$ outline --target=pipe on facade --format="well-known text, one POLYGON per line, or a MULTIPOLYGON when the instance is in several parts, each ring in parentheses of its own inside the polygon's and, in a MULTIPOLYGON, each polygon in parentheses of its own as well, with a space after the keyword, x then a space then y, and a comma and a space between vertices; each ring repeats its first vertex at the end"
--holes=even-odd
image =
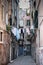
POLYGON ((41 2, 41 0, 39 0, 37 8, 38 9, 41 2))

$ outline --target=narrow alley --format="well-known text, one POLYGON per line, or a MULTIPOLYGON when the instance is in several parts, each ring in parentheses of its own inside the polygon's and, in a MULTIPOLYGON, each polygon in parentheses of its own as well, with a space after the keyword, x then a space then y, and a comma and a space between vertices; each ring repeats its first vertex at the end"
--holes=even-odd
POLYGON ((36 65, 34 61, 31 56, 21 56, 19 57, 13 61, 14 62, 7 64, 10 65, 36 65))
POLYGON ((0 65, 43 65, 43 0, 0 0, 0 65))

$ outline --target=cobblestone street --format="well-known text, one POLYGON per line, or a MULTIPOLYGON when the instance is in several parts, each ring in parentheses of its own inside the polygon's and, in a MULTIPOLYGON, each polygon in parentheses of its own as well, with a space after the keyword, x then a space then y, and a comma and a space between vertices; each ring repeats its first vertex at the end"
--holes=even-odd
POLYGON ((10 65, 36 65, 34 61, 31 56, 21 56, 19 57, 13 61, 14 62, 7 64, 10 65))

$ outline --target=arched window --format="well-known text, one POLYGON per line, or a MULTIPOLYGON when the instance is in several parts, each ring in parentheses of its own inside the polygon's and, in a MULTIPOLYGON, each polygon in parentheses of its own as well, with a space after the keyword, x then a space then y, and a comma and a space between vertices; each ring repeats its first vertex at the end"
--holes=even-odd
POLYGON ((12 24, 12 17, 10 15, 9 22, 11 26, 12 24))

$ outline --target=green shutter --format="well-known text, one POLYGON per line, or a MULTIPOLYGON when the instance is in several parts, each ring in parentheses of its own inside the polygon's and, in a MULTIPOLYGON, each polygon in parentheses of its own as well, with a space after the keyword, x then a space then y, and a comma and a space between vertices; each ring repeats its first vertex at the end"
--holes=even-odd
POLYGON ((38 11, 36 10, 34 14, 34 16, 33 23, 35 28, 38 28, 38 11))

